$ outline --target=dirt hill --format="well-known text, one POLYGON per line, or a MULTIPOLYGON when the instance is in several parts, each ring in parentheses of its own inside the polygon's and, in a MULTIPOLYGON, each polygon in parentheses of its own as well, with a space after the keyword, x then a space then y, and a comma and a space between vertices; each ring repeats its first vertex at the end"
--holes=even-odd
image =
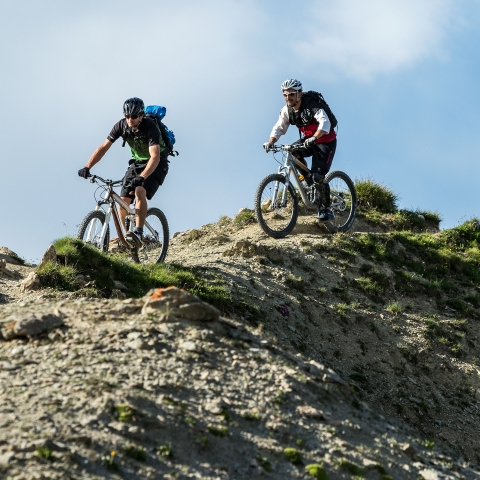
POLYGON ((434 249, 436 239, 447 234, 361 233, 372 228, 358 220, 351 234, 332 236, 318 228, 310 217, 301 217, 302 222, 291 235, 281 240, 272 239, 263 234, 255 223, 238 229, 234 221, 206 226, 199 230, 178 235, 172 244, 169 259, 187 265, 197 265, 224 279, 235 298, 244 302, 246 311, 241 316, 254 325, 259 323, 286 348, 292 347, 307 357, 326 363, 350 383, 362 398, 385 414, 399 418, 414 426, 426 437, 444 442, 475 461, 480 461, 480 433, 479 410, 480 390, 478 360, 480 356, 480 300, 478 283, 469 280, 470 259, 466 252, 456 256, 452 248, 440 255, 434 249), (437 268, 441 281, 428 281, 428 272, 437 268))
POLYGON ((29 267, 9 263, 1 275, 3 299, 0 315, 3 324, 13 325, 12 316, 49 312, 63 324, 41 335, 15 336, 0 343, 3 419, 0 446, 0 464, 10 478, 36 478, 32 472, 50 472, 44 478, 83 478, 213 478, 359 478, 480 478, 474 466, 479 462, 479 324, 478 259, 471 238, 479 229, 473 221, 454 231, 425 234, 388 231, 388 225, 358 220, 350 234, 332 236, 315 225, 311 217, 302 216, 292 235, 277 241, 264 235, 246 210, 233 219, 223 218, 217 223, 174 235, 167 259, 173 273, 179 264, 195 273, 184 285, 205 298, 204 283, 225 289, 221 301, 211 297, 225 320, 198 321, 160 311, 140 312, 150 297, 139 300, 75 299, 77 293, 36 285, 37 290, 20 292, 19 281, 29 273, 29 267), (109 462, 118 465, 118 470, 109 469, 109 462))

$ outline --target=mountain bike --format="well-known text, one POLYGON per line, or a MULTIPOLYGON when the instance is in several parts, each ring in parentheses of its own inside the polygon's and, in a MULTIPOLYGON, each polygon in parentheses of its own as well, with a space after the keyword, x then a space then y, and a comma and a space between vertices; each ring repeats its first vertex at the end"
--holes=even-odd
MULTIPOLYGON (((270 148, 275 153, 283 152, 283 163, 275 159, 280 165, 278 173, 269 175, 260 182, 255 195, 254 207, 257 220, 263 231, 268 235, 275 238, 283 238, 292 231, 296 224, 299 210, 299 196, 307 209, 316 209, 326 203, 325 188, 320 184, 308 185, 301 172, 312 173, 307 167, 291 153, 306 148, 301 145, 275 145, 270 148), (296 188, 292 185, 291 176, 296 184, 296 188)), ((327 174, 323 181, 330 186, 331 209, 334 215, 334 219, 323 223, 328 230, 333 233, 349 231, 354 221, 357 203, 357 197, 354 185, 348 175, 340 171, 334 171, 327 174)))
POLYGON ((141 248, 134 248, 126 241, 125 237, 128 231, 133 231, 135 227, 135 211, 121 199, 119 195, 114 191, 112 187, 122 184, 123 180, 113 181, 104 179, 96 175, 89 177, 90 182, 99 185, 94 195, 97 204, 94 210, 87 214, 80 225, 77 237, 83 241, 92 245, 106 253, 108 252, 110 240, 110 231, 109 222, 112 217, 118 236, 119 244, 130 253, 134 262, 139 263, 160 263, 164 261, 167 253, 169 242, 169 229, 167 220, 163 212, 156 207, 148 208, 146 218, 141 248), (125 224, 122 226, 118 210, 122 206, 127 212, 125 224), (103 209, 108 204, 108 211, 103 209))

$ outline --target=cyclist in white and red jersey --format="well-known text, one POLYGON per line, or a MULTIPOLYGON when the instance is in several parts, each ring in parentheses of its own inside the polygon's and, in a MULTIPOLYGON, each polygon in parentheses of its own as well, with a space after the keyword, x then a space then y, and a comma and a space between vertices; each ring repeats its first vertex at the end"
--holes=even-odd
POLYGON ((318 219, 324 223, 335 218, 330 208, 330 189, 324 178, 330 169, 335 153, 337 143, 335 130, 333 129, 331 120, 315 96, 308 92, 304 94, 301 82, 295 79, 289 79, 282 83, 281 88, 287 104, 282 108, 278 121, 274 126, 270 135, 269 141, 264 144, 264 148, 268 152, 281 136, 286 133, 290 125, 296 125, 303 136, 300 141, 307 147, 303 152, 293 154, 307 165, 303 157, 312 157, 312 175, 306 174, 308 184, 312 184, 314 182, 324 190, 324 204, 319 206, 318 219))

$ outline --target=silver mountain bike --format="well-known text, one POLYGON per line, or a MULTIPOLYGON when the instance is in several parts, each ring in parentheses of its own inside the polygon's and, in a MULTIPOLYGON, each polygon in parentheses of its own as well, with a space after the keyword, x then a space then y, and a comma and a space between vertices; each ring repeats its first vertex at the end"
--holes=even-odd
POLYGON ((143 242, 140 248, 133 248, 125 239, 127 232, 135 229, 135 211, 121 199, 119 195, 114 191, 112 187, 122 184, 122 180, 115 181, 109 180, 94 175, 88 180, 99 185, 95 197, 97 204, 95 209, 87 214, 80 225, 77 238, 96 247, 104 252, 108 252, 110 240, 110 233, 109 222, 112 217, 116 229, 121 250, 130 252, 134 263, 160 263, 164 261, 167 253, 169 242, 169 229, 167 220, 163 212, 157 208, 148 208, 144 230, 143 242), (118 208, 123 207, 127 212, 125 225, 121 224, 118 208), (108 210, 104 209, 108 204, 108 210))
MULTIPOLYGON (((307 184, 298 168, 304 172, 311 173, 309 169, 292 154, 292 152, 304 149, 304 145, 275 145, 270 149, 275 153, 283 152, 283 163, 277 160, 280 165, 278 173, 269 175, 260 182, 255 195, 254 205, 257 221, 266 234, 275 238, 283 238, 292 231, 296 224, 299 211, 299 196, 306 209, 318 210, 318 206, 326 203, 324 188, 315 184, 311 186, 307 184), (291 178, 295 181, 296 188, 292 185, 291 178)), ((330 187, 331 209, 334 215, 334 219, 324 223, 327 229, 333 233, 348 231, 354 222, 357 204, 357 196, 354 184, 346 173, 339 171, 334 171, 327 174, 324 180, 330 187)))

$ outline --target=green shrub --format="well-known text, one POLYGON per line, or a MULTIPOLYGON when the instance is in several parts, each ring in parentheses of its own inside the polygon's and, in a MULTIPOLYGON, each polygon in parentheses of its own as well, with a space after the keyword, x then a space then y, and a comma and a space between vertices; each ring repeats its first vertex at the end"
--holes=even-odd
POLYGON ((36 450, 36 453, 41 457, 49 461, 53 462, 55 459, 54 455, 53 457, 53 452, 50 448, 46 447, 44 447, 36 450))
POLYGON ((284 449, 284 455, 287 460, 291 463, 295 465, 301 464, 302 462, 302 456, 300 452, 294 448, 288 447, 284 449))
POLYGON ((217 225, 225 227, 226 226, 230 224, 231 219, 226 215, 222 215, 217 222, 217 225))
POLYGON ((374 210, 384 213, 395 213, 398 208, 398 195, 383 185, 374 181, 373 179, 368 178, 366 179, 360 179, 355 181, 355 187, 357 192, 358 208, 365 211, 374 210))
POLYGON ((74 265, 62 265, 51 262, 48 262, 37 269, 37 273, 40 278, 41 283, 46 286, 55 287, 62 290, 72 290, 74 287, 74 282, 78 272, 74 265))
POLYGON ((209 425, 208 427, 208 431, 213 435, 219 437, 224 437, 228 435, 228 428, 224 426, 219 426, 209 425))
POLYGON ((376 296, 380 295, 383 291, 383 289, 380 285, 370 278, 366 277, 362 277, 355 279, 355 283, 359 289, 363 290, 367 294, 372 296, 376 296))
POLYGON ((127 404, 116 404, 118 405, 114 405, 114 415, 119 421, 124 422, 128 422, 132 421, 134 416, 137 411, 135 408, 127 404))
POLYGON ((397 301, 392 301, 394 302, 390 302, 387 306, 386 309, 395 315, 402 313, 403 309, 401 304, 397 301))
POLYGON ((172 449, 170 445, 162 445, 158 447, 157 450, 158 455, 165 458, 172 457, 173 455, 172 449))
POLYGON ((308 474, 312 477, 317 480, 327 480, 330 478, 329 477, 326 471, 322 465, 318 464, 310 464, 305 467, 306 469, 308 474))
POLYGON ((343 303, 339 303, 335 305, 335 307, 337 311, 341 316, 345 316, 347 315, 349 310, 349 306, 347 304, 343 303))
POLYGON ((302 277, 295 277, 294 275, 290 275, 286 278, 285 283, 286 285, 297 290, 301 292, 304 291, 305 287, 302 277))
POLYGON ((76 276, 80 274, 89 276, 94 287, 90 286, 84 291, 84 295, 109 297, 114 287, 114 279, 121 282, 127 287, 126 296, 137 298, 143 296, 151 289, 172 286, 182 288, 219 307, 230 306, 232 298, 229 292, 218 280, 209 281, 198 268, 187 268, 180 265, 170 264, 167 268, 166 264, 133 264, 120 255, 108 255, 91 246, 71 237, 65 237, 54 242, 58 258, 58 264, 49 262, 36 270, 42 285, 60 290, 83 293, 75 283, 76 276))
POLYGON ((439 229, 441 218, 439 214, 435 212, 420 211, 420 210, 413 211, 405 209, 400 209, 393 215, 392 219, 393 225, 396 230, 412 230, 416 231, 428 228, 439 229))
POLYGON ((478 218, 473 218, 454 228, 442 232, 441 234, 446 244, 456 247, 473 247, 477 248, 480 247, 480 222, 478 218))
POLYGON ((254 214, 252 210, 246 209, 245 209, 234 217, 234 223, 238 226, 244 226, 256 222, 256 219, 254 214))

